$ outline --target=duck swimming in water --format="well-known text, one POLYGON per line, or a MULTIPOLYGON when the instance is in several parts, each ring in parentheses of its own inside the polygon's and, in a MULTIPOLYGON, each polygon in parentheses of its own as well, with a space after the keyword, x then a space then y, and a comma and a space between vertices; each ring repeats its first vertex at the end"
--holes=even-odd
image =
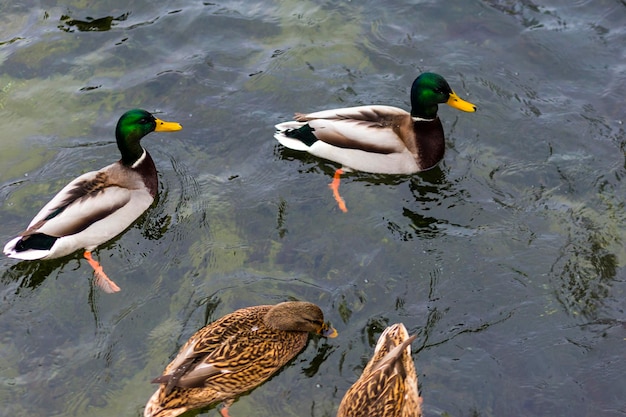
MULTIPOLYGON (((458 97, 443 77, 434 73, 423 73, 414 80, 411 89, 411 112, 396 107, 381 105, 372 105, 334 109, 305 114, 295 113, 295 120, 277 124, 274 137, 284 146, 291 149, 307 152, 318 157, 339 163, 344 169, 383 174, 410 174, 432 168, 444 157, 445 142, 442 124, 437 114, 438 104, 445 103, 456 109, 467 112, 476 112, 476 106, 458 97)), ((337 169, 331 187, 342 211, 348 211, 338 192, 339 180, 342 169, 337 169)))
POLYGON ((223 406, 220 411, 223 417, 229 417, 228 408, 238 396, 256 387, 269 378, 300 352, 305 346, 310 332, 327 337, 336 337, 337 331, 325 323, 321 309, 313 303, 298 301, 290 301, 274 305, 253 306, 235 311, 204 327, 192 335, 160 377, 152 381, 161 384, 145 406, 144 417, 175 417, 189 410, 221 402, 223 406))
POLYGON ((115 134, 121 156, 120 160, 99 170, 86 173, 74 179, 46 204, 33 219, 25 231, 5 245, 4 252, 9 257, 25 260, 52 259, 68 255, 80 249, 84 249, 84 257, 94 269, 95 283, 106 292, 116 292, 121 289, 104 273, 102 266, 92 257, 91 251, 120 234, 150 207, 157 193, 158 183, 156 167, 150 155, 140 144, 140 140, 150 132, 178 131, 183 127, 178 123, 161 121, 145 110, 135 109, 123 114, 117 124, 115 134))

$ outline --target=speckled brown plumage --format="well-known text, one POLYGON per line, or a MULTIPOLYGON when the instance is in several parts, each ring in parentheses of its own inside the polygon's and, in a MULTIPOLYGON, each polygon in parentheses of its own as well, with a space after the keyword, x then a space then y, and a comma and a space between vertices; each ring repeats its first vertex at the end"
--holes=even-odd
POLYGON ((180 350, 177 356, 166 368, 162 375, 152 381, 161 384, 148 402, 144 412, 144 417, 174 417, 190 409, 203 407, 219 402, 223 403, 222 415, 228 415, 227 409, 237 396, 261 384, 299 353, 306 345, 309 331, 334 338, 336 332, 324 324, 323 314, 318 306, 307 302, 285 302, 274 306, 268 305, 250 307, 238 310, 208 325, 196 332, 180 350))
POLYGON ((379 338, 373 357, 368 363, 359 379, 352 385, 343 398, 338 410, 337 417, 422 417, 421 404, 422 400, 418 393, 417 376, 410 352, 410 344, 416 336, 409 336, 407 331, 403 324, 394 324, 386 329, 379 338))

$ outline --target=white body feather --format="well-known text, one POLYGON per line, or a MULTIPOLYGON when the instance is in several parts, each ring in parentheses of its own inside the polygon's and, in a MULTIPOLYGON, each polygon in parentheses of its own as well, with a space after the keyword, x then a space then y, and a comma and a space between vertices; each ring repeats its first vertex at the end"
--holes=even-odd
MULTIPOLYGON (((52 236, 60 236, 49 250, 36 250, 32 249, 16 252, 15 246, 22 236, 18 236, 5 245, 4 252, 9 257, 26 260, 43 259, 50 259, 65 256, 79 249, 92 250, 121 233, 135 221, 152 203, 154 199, 141 181, 139 174, 129 171, 137 176, 137 189, 129 189, 124 187, 110 186, 100 191, 96 195, 80 198, 70 203, 61 213, 46 221, 37 231, 52 236), (84 229, 73 234, 63 235, 62 231, 73 225, 82 222, 87 222, 84 229), (106 212, 111 211, 106 216, 89 224, 89 217, 93 216, 93 212, 106 212)), ((117 167, 117 163, 106 167, 99 171, 88 172, 76 178, 67 185, 49 201, 31 221, 28 228, 43 220, 52 213, 70 197, 70 192, 79 182, 94 179, 98 173, 117 167)))
POLYGON ((274 126, 277 130, 274 136, 282 145, 288 148, 300 151, 305 151, 315 156, 342 164, 345 168, 372 173, 391 174, 410 174, 421 170, 416 161, 416 155, 410 152, 406 145, 398 135, 391 125, 382 125, 380 119, 393 120, 411 117, 409 113, 402 109, 390 106, 372 105, 328 110, 302 115, 299 121, 288 121, 274 126), (286 136, 284 132, 289 129, 297 129, 308 123, 319 139, 310 146, 297 139, 286 136), (324 139, 334 137, 348 140, 356 145, 349 147, 342 147, 329 143, 324 139), (385 148, 385 152, 375 152, 370 150, 371 147, 385 148))

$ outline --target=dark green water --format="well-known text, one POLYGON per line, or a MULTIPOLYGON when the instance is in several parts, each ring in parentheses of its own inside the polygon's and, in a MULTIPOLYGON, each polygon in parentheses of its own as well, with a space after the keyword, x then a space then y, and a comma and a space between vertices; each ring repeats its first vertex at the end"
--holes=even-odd
POLYGON ((625 211, 626 4, 621 0, 567 1, 237 1, 221 2, 71 1, 66 3, 0 0, 0 218, 2 243, 19 233, 49 198, 71 178, 118 159, 113 132, 118 117, 128 108, 141 107, 185 126, 179 133, 149 135, 143 142, 158 166, 161 183, 158 201, 131 229, 95 253, 122 291, 112 296, 91 288, 91 269, 79 254, 55 261, 24 263, 0 257, 0 416, 139 416, 154 387, 148 381, 159 374, 185 340, 202 325, 237 308, 295 298, 317 302, 341 334, 334 340, 312 340, 295 361, 275 377, 233 405, 231 416, 334 416, 342 396, 360 373, 382 328, 400 320, 419 338, 413 344, 426 416, 626 416, 625 211), (478 113, 468 114, 440 106, 448 143, 445 159, 436 169, 406 178, 351 173, 340 186, 350 212, 339 212, 327 187, 336 165, 281 148, 272 137, 274 123, 290 119, 293 112, 376 103, 408 108, 410 82, 423 70, 441 73, 460 96, 478 105, 478 113))

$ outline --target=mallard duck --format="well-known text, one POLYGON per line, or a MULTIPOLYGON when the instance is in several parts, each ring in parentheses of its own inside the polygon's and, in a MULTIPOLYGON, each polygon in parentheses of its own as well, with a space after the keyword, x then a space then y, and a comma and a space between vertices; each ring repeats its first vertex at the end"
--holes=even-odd
POLYGON ((372 358, 365 367, 361 376, 349 389, 343 398, 338 409, 337 417, 418 417, 422 415, 421 407, 422 399, 419 395, 417 377, 411 354, 410 344, 417 336, 409 336, 404 325, 400 323, 387 327, 379 338, 372 358))
POLYGON ((152 204, 158 188, 157 172, 151 156, 140 144, 140 140, 150 132, 176 131, 183 128, 179 123, 165 122, 156 118, 146 110, 134 109, 123 114, 117 123, 116 134, 117 145, 121 153, 120 160, 99 170, 86 173, 74 179, 43 207, 30 223, 27 229, 5 245, 4 252, 9 257, 25 260, 50 259, 65 256, 84 248, 84 257, 94 269, 95 283, 108 293, 121 290, 104 272, 101 266, 90 254, 94 249, 124 231, 152 204))
POLYGON ((221 415, 228 417, 228 408, 237 396, 261 384, 299 353, 305 347, 309 332, 333 338, 338 334, 335 329, 325 324, 323 313, 317 305, 308 302, 290 301, 274 305, 266 305, 243 308, 225 316, 199 330, 184 344, 175 358, 165 369, 162 375, 151 382, 161 384, 146 404, 144 417, 175 417, 190 409, 199 408, 222 402, 221 415))
MULTIPOLYGON (((457 109, 467 112, 476 112, 476 106, 460 98, 455 94, 442 76, 434 73, 423 73, 414 80, 411 90, 411 113, 399 108, 381 105, 372 105, 335 109, 306 114, 296 113, 295 120, 277 124, 274 137, 284 146, 291 149, 308 152, 318 157, 342 164, 344 169, 383 174, 410 174, 432 168, 443 158, 445 147, 444 134, 441 122, 437 115, 439 103, 445 103, 457 109)), ((331 187, 342 211, 348 211, 338 193, 339 179, 344 170, 338 169, 335 173, 331 187)))

